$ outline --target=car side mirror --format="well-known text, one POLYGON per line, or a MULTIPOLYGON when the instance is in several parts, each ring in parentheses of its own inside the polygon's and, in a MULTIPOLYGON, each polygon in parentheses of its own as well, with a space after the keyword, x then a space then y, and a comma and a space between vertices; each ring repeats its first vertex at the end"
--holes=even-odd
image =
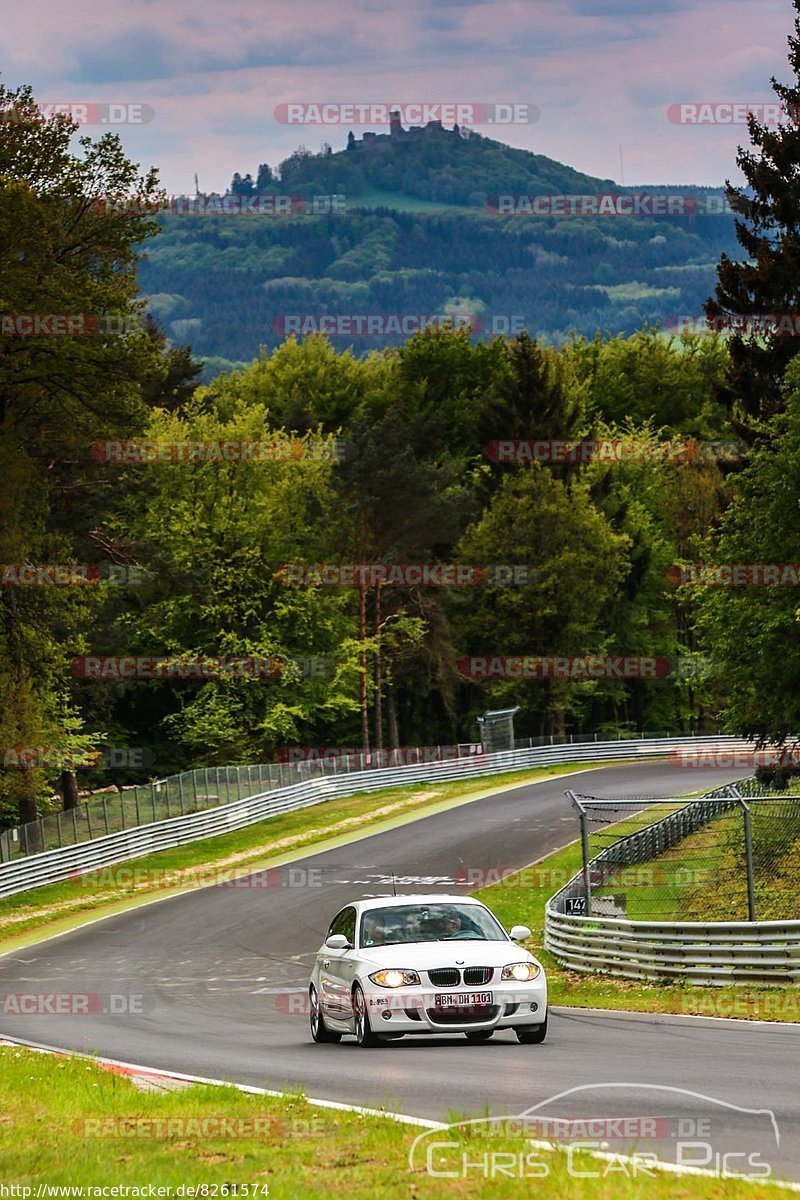
POLYGON ((327 937, 325 943, 326 947, 332 950, 344 950, 350 948, 351 944, 345 936, 341 934, 334 934, 327 937))
POLYGON ((518 943, 526 940, 532 936, 531 931, 529 928, 523 925, 514 925, 510 931, 510 938, 518 943))

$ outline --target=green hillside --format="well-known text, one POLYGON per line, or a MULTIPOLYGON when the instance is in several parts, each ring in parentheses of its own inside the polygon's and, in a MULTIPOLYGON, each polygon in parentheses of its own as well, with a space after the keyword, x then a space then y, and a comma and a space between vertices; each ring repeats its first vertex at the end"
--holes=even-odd
MULTIPOLYGON (((235 175, 231 190, 240 195, 338 196, 336 210, 313 216, 299 206, 293 215, 164 215, 162 235, 151 243, 139 277, 170 339, 190 342, 196 354, 209 360, 207 378, 230 361, 250 361, 262 346, 277 346, 292 323, 317 328, 320 316, 380 314, 470 314, 482 336, 524 329, 546 341, 561 343, 574 331, 591 336, 599 329, 621 334, 681 314, 699 314, 714 281, 715 265, 722 252, 736 253, 731 217, 700 212, 679 216, 501 216, 487 207, 487 199, 501 195, 594 195, 624 192, 618 184, 582 173, 552 159, 475 135, 427 127, 418 134, 352 141, 350 149, 312 154, 300 148, 274 171, 262 164, 255 177, 235 175)), ((331 339, 360 353, 403 340, 386 335, 363 336, 344 320, 331 339)), ((689 193, 700 198, 711 189, 648 187, 635 190, 689 193)))
POLYGON ((337 152, 314 154, 299 149, 279 166, 282 190, 305 195, 343 193, 354 202, 377 189, 427 201, 474 206, 482 205, 486 197, 498 193, 565 193, 619 190, 612 180, 592 177, 543 155, 511 147, 473 132, 427 127, 416 134, 406 132, 401 140, 387 135, 373 139, 354 139, 351 148, 337 152))

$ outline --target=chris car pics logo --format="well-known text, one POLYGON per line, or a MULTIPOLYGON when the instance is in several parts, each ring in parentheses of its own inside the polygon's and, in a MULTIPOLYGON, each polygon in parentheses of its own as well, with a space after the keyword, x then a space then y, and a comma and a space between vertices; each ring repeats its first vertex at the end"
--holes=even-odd
POLYGON ((747 1108, 684 1088, 654 1084, 610 1082, 583 1085, 565 1090, 517 1114, 479 1117, 426 1131, 415 1137, 408 1155, 409 1170, 440 1179, 545 1179, 565 1168, 571 1178, 601 1180, 610 1185, 621 1179, 654 1179, 666 1173, 758 1182, 772 1177, 774 1157, 781 1143, 776 1114, 770 1109, 747 1108))

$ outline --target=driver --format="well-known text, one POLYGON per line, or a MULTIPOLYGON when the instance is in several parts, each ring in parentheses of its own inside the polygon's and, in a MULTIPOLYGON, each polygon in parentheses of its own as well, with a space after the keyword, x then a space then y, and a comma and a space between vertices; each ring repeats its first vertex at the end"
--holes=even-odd
POLYGON ((455 912, 451 910, 443 913, 438 923, 440 938, 447 939, 455 937, 462 929, 462 923, 459 915, 455 912))
POLYGON ((419 925, 419 929, 422 940, 429 941, 438 941, 455 937, 462 929, 462 923, 458 913, 450 909, 439 909, 424 913, 419 925))

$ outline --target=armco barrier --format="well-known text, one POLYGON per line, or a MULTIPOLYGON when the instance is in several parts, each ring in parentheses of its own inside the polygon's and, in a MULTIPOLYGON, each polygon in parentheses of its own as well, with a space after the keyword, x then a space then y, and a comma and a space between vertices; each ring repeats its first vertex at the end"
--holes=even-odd
MULTIPOLYGON (((675 751, 737 755, 752 751, 752 745, 738 738, 715 736, 593 742, 537 747, 407 766, 388 767, 352 773, 324 775, 295 784, 235 800, 227 804, 123 830, 80 843, 38 853, 0 865, 0 897, 70 878, 74 875, 242 828, 273 816, 335 798, 406 784, 464 779, 564 763, 624 761, 663 756, 675 751)), ((681 778, 680 770, 676 770, 676 790, 681 778)))
POLYGON ((549 908, 546 914, 545 947, 568 969, 583 972, 598 972, 629 978, 655 981, 670 980, 719 985, 738 983, 775 985, 800 982, 800 921, 774 922, 649 922, 595 917, 590 919, 554 913, 549 908))
MULTIPOLYGON (((593 972, 649 981, 678 980, 706 985, 741 983, 769 985, 800 983, 800 920, 780 921, 685 922, 630 920, 617 917, 568 915, 563 911, 566 899, 583 894, 583 874, 581 870, 547 902, 545 913, 545 947, 565 968, 586 973, 593 972)), ((649 860, 739 800, 726 798, 727 787, 708 794, 709 798, 719 796, 719 806, 691 804, 619 841, 589 861, 590 877, 608 867, 617 868, 649 860)))

